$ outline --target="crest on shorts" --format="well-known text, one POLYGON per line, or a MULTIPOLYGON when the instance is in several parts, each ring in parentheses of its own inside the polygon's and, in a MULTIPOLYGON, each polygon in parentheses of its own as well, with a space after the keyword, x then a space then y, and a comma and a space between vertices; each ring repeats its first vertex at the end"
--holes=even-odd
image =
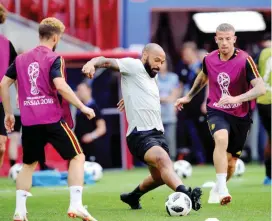
POLYGON ((241 151, 237 151, 239 152, 236 152, 236 155, 240 156, 242 152, 241 151))
POLYGON ((214 130, 215 128, 215 124, 211 124, 210 127, 211 130, 214 130))
POLYGON ((39 64, 38 62, 35 62, 31 63, 28 67, 28 71, 29 81, 31 85, 31 88, 30 93, 33 95, 38 95, 39 93, 39 89, 37 85, 37 80, 39 76, 39 64))
POLYGON ((221 95, 222 97, 227 95, 229 96, 230 94, 228 89, 230 82, 230 78, 228 74, 224 72, 221 72, 217 77, 217 81, 220 87, 222 95, 221 93, 221 95))

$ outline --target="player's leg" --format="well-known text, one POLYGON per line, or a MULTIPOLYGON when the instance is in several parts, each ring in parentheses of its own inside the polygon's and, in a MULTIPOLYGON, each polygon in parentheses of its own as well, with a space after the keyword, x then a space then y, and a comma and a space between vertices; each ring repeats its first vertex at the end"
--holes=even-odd
POLYGON ((0 167, 1 169, 4 160, 4 156, 6 148, 7 135, 6 130, 4 124, 4 118, 5 116, 3 106, 1 102, 0 105, 0 167))
POLYGON ((225 180, 229 181, 229 180, 233 175, 235 171, 237 159, 238 159, 237 157, 233 157, 231 153, 227 153, 228 159, 228 166, 227 175, 227 179, 225 180))
POLYGON ((214 165, 216 172, 216 185, 212 189, 209 196, 208 203, 217 203, 221 202, 223 204, 230 202, 231 198, 228 192, 226 181, 227 177, 228 165, 227 150, 229 142, 230 124, 226 119, 224 112, 214 111, 210 111, 207 115, 209 128, 215 142, 215 146, 213 154, 213 159, 214 165))
POLYGON ((194 210, 198 210, 201 208, 201 204, 200 200, 202 193, 201 189, 200 188, 196 188, 192 190, 184 185, 181 180, 179 176, 175 173, 173 166, 173 164, 168 154, 165 149, 159 146, 154 146, 147 150, 147 151, 144 156, 144 159, 147 164, 156 168, 159 172, 163 181, 168 187, 177 192, 182 192, 186 194, 191 198, 192 202, 192 206, 194 210))
POLYGON ((17 177, 16 182, 16 207, 14 216, 14 220, 24 221, 26 217, 26 201, 28 196, 32 196, 29 192, 31 188, 32 184, 32 175, 36 167, 38 159, 43 156, 43 148, 46 143, 45 134, 41 127, 37 126, 31 126, 29 127, 23 127, 22 132, 23 157, 23 166, 17 177))
POLYGON ((68 211, 68 216, 74 218, 76 217, 81 218, 86 221, 96 221, 96 219, 92 217, 82 204, 82 198, 84 179, 84 167, 85 157, 77 139, 73 132, 65 122, 58 122, 58 123, 47 125, 48 137, 49 141, 54 147, 62 157, 64 159, 70 161, 69 165, 68 174, 68 182, 70 193, 70 205, 68 211))
POLYGON ((164 181, 161 179, 161 175, 159 171, 159 170, 154 167, 150 166, 148 166, 150 173, 150 175, 144 179, 142 183, 135 188, 132 192, 128 193, 121 194, 120 198, 121 198, 122 201, 128 204, 129 204, 132 209, 140 209, 142 208, 139 202, 139 199, 146 193, 162 185, 164 185, 164 181))
POLYGON ((7 137, 2 135, 0 135, 0 168, 1 168, 3 164, 5 151, 6 149, 6 145, 7 137))
POLYGON ((267 185, 271 185, 271 104, 264 105, 260 104, 258 104, 259 112, 262 122, 266 130, 268 135, 268 139, 267 144, 265 148, 264 154, 265 166, 265 172, 266 176, 264 180, 264 184, 267 185))

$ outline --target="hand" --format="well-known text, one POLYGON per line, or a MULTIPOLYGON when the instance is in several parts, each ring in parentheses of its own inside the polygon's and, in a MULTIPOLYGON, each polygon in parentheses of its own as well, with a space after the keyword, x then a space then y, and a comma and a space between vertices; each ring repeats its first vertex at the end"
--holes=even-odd
POLYGON ((92 79, 94 77, 95 69, 95 68, 91 61, 88 62, 83 66, 82 71, 88 78, 92 79))
POLYGON ((200 109, 203 114, 207 114, 207 109, 206 102, 207 101, 203 102, 200 109))
POLYGON ((220 101, 219 99, 218 105, 221 106, 227 104, 235 104, 239 103, 239 101, 237 97, 233 97, 228 95, 221 97, 220 101))
POLYGON ((12 132, 13 130, 14 132, 15 118, 13 114, 6 114, 5 117, 4 121, 5 125, 5 127, 8 133, 12 132))
POLYGON ((81 110, 82 113, 86 115, 89 120, 90 120, 95 117, 95 113, 94 110, 86 106, 84 106, 81 110))
POLYGON ((183 105, 189 103, 191 100, 192 99, 187 96, 177 99, 176 104, 175 102, 175 106, 180 112, 183 108, 183 105))
POLYGON ((125 110, 124 99, 122 99, 118 102, 117 107, 117 109, 121 112, 125 110))
POLYGON ((88 143, 94 142, 92 141, 94 140, 92 134, 93 133, 88 133, 84 135, 83 135, 82 139, 81 137, 82 142, 87 144, 88 143))

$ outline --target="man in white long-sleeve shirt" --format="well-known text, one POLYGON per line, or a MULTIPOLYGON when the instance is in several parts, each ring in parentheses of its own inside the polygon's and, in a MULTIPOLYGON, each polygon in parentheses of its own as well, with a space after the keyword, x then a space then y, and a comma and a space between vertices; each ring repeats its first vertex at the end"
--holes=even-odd
POLYGON ((141 209, 139 201, 140 197, 149 191, 165 184, 173 190, 177 192, 182 192, 188 195, 192 201, 192 206, 194 210, 199 210, 201 206, 200 198, 202 193, 200 188, 193 189, 185 187, 180 179, 175 172, 168 153, 168 147, 165 138, 163 134, 164 130, 161 118, 160 99, 158 86, 155 78, 165 60, 165 52, 159 45, 152 43, 145 46, 141 59, 126 58, 120 59, 114 59, 102 57, 94 58, 84 65, 82 70, 88 77, 92 78, 96 68, 111 68, 121 73, 121 88, 129 127, 127 133, 127 142, 131 153, 149 166, 150 175, 133 191, 121 195, 121 200, 129 205, 133 209, 141 209))

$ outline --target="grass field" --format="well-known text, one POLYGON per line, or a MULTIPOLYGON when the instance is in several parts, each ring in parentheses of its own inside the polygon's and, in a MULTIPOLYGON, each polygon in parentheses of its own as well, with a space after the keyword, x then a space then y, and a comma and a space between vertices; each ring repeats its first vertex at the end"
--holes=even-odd
MULTIPOLYGON (((171 192, 167 187, 162 187, 144 196, 142 200, 143 209, 136 211, 129 210, 127 206, 119 201, 119 193, 132 190, 147 173, 146 169, 138 169, 131 171, 113 171, 104 173, 104 178, 95 185, 85 186, 84 197, 84 204, 88 205, 88 210, 100 221, 166 221, 174 220, 197 221, 204 221, 208 218, 216 218, 222 221, 267 221, 271 220, 270 208, 271 202, 271 188, 267 186, 262 186, 264 168, 256 165, 251 165, 246 168, 246 172, 243 177, 232 179, 229 184, 229 190, 233 197, 233 202, 229 205, 224 207, 217 205, 211 205, 207 204, 209 189, 204 189, 203 204, 203 208, 197 212, 193 211, 186 217, 169 217, 166 212, 164 206, 165 200, 171 192)), ((66 216, 66 212, 69 202, 69 193, 67 188, 32 188, 33 197, 28 198, 27 204, 29 215, 29 221, 65 221, 71 220, 66 216)), ((0 221, 11 221, 13 215, 15 203, 15 186, 13 182, 7 179, 0 179, 0 221)), ((211 167, 194 167, 193 176, 184 182, 194 186, 201 185, 206 181, 214 179, 214 169, 211 167)))

